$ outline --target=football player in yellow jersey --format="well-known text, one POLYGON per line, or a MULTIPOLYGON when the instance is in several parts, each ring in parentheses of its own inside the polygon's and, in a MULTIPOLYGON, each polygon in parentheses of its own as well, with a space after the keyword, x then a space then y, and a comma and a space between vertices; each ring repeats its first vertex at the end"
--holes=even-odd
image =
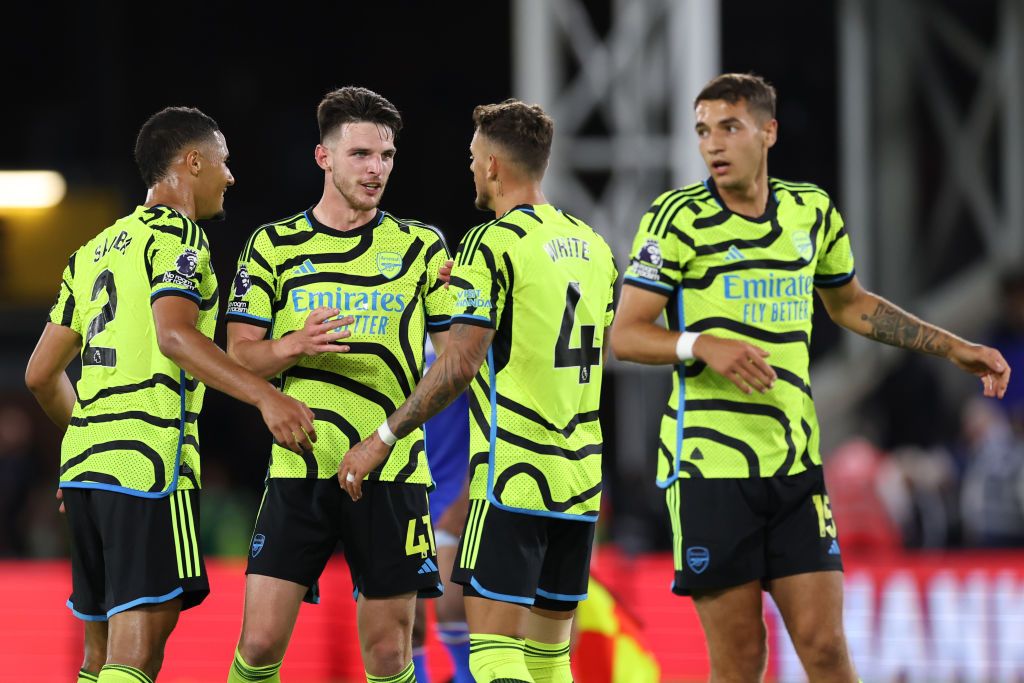
POLYGON ((811 291, 816 289, 833 321, 850 330, 883 343, 944 358, 981 379, 985 396, 1003 397, 1011 370, 998 351, 964 340, 911 315, 861 286, 856 277, 846 229, 827 195, 812 184, 784 182, 767 176, 767 156, 777 137, 774 88, 757 75, 727 73, 709 82, 694 101, 699 148, 711 176, 706 182, 663 194, 642 220, 611 337, 612 349, 621 360, 676 366, 675 388, 662 424, 659 485, 665 488, 673 530, 676 572, 674 593, 692 595, 707 638, 713 681, 761 681, 768 658, 762 613, 762 588, 771 592, 810 680, 852 683, 858 679, 849 655, 842 623, 843 588, 839 547, 821 472, 817 421, 810 396, 808 369, 811 291), (655 324, 664 311, 668 330, 655 324))
POLYGON ((148 191, 144 205, 117 225, 148 239, 117 240, 77 253, 79 273, 117 251, 97 283, 75 283, 73 260, 65 274, 62 292, 26 369, 26 383, 48 416, 63 430, 100 434, 76 460, 93 463, 70 481, 62 470, 60 491, 71 531, 73 594, 68 604, 85 623, 85 655, 78 681, 147 681, 155 679, 163 661, 164 647, 182 609, 197 605, 209 591, 197 542, 198 498, 189 496, 198 486, 198 442, 189 438, 196 467, 186 472, 181 459, 182 437, 195 417, 184 412, 187 400, 196 413, 201 403, 201 382, 258 407, 275 438, 298 452, 315 440, 311 410, 229 359, 211 340, 216 310, 216 281, 207 264, 197 270, 200 255, 208 265, 208 246, 193 221, 223 216, 224 193, 235 181, 227 165, 228 147, 214 120, 196 109, 173 106, 154 114, 140 129, 134 154, 148 191), (140 416, 167 432, 171 452, 151 452, 161 480, 166 468, 174 473, 170 486, 142 490, 117 468, 133 453, 124 444, 138 444, 140 416), (167 392, 182 412, 169 420, 147 414, 156 402, 142 398, 145 391, 167 392), (97 336, 96 357, 84 358, 78 396, 64 371, 83 346, 97 336), (154 358, 151 367, 172 369, 181 381, 162 372, 130 384, 132 360, 154 358), (118 299, 122 309, 152 309, 152 322, 132 321, 125 327, 114 320, 118 299), (187 571, 182 571, 181 543, 188 543, 187 571), (86 402, 106 414, 82 416, 86 402), (179 535, 179 523, 193 531, 184 538, 179 535), (86 314, 97 313, 85 331, 86 314), (124 457, 104 458, 110 451, 124 457), (192 249, 183 243, 192 235, 192 249))
POLYGON ((603 442, 598 416, 602 371, 602 340, 612 315, 612 293, 617 274, 609 246, 589 226, 547 203, 541 186, 553 135, 553 122, 538 106, 511 100, 474 109, 475 132, 470 147, 477 208, 493 213, 495 219, 468 232, 461 244, 450 281, 457 302, 447 346, 409 399, 370 436, 347 452, 338 469, 339 483, 355 501, 365 493, 364 477, 385 459, 394 443, 441 410, 471 385, 470 507, 452 579, 463 586, 470 637, 470 670, 477 681, 570 681, 569 638, 575 608, 586 596, 590 554, 601 495, 600 459, 603 442))
POLYGON ((287 394, 304 398, 313 410, 319 431, 317 447, 299 459, 274 447, 248 561, 242 631, 228 681, 280 681, 279 672, 303 599, 316 600, 319 576, 341 540, 356 593, 358 631, 367 680, 406 683, 415 679, 410 638, 416 597, 435 597, 442 592, 428 505, 429 473, 420 433, 404 440, 369 484, 366 498, 356 504, 343 494, 334 479, 340 457, 408 395, 421 373, 425 334, 441 349, 450 323, 451 303, 438 276, 448 255, 442 236, 430 225, 396 218, 378 207, 394 166, 401 115, 389 100, 363 87, 348 86, 326 93, 316 112, 321 137, 313 152, 324 182, 317 204, 291 218, 258 227, 240 259, 236 290, 228 309, 228 348, 231 355, 263 377, 275 377, 287 394))

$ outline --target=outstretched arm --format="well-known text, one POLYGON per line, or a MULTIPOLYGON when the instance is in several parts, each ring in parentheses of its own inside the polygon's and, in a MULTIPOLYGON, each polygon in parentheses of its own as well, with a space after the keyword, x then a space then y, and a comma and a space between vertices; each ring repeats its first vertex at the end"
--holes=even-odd
POLYGON ((1003 398, 1010 378, 1010 367, 1000 353, 995 349, 967 341, 941 328, 922 320, 883 298, 863 288, 856 277, 848 283, 838 288, 819 288, 818 292, 832 320, 844 327, 863 336, 893 346, 948 359, 961 369, 976 375, 982 380, 985 396, 1003 398))
MULTIPOLYGON (((408 398, 397 411, 387 418, 388 427, 396 437, 403 438, 445 408, 466 389, 485 359, 495 333, 492 328, 459 323, 451 325, 442 353, 408 398)), ((340 485, 355 500, 360 499, 362 479, 387 458, 390 448, 375 431, 346 453, 339 467, 338 477, 340 485)))

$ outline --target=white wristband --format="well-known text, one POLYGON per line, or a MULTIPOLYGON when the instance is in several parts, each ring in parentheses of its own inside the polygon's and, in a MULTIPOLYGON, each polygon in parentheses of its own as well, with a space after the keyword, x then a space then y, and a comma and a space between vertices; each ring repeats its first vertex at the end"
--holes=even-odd
POLYGON ((392 431, 389 426, 387 420, 385 420, 382 425, 378 428, 377 433, 381 440, 388 446, 392 446, 397 442, 398 438, 392 431))
POLYGON ((693 349, 694 345, 700 334, 698 333, 684 331, 679 336, 677 340, 675 349, 677 358, 681 361, 686 361, 694 358, 693 349))

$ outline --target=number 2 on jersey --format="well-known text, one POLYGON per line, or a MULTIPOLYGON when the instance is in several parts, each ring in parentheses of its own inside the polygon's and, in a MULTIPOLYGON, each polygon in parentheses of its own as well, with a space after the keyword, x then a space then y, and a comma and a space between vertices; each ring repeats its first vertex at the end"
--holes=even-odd
POLYGON ((82 363, 87 366, 94 365, 113 368, 116 364, 116 349, 107 347, 91 346, 91 339, 104 330, 108 323, 112 321, 116 313, 117 303, 117 293, 113 273, 105 268, 97 277, 92 288, 91 300, 96 301, 101 292, 106 291, 108 299, 98 314, 91 319, 88 326, 82 356, 82 363))
POLYGON ((578 282, 570 282, 567 287, 566 294, 566 306, 563 314, 559 336, 555 347, 554 368, 579 367, 579 384, 589 383, 591 366, 599 364, 601 356, 601 348, 594 345, 595 325, 580 325, 580 346, 575 348, 570 347, 570 341, 575 321, 577 305, 581 297, 580 286, 578 282))

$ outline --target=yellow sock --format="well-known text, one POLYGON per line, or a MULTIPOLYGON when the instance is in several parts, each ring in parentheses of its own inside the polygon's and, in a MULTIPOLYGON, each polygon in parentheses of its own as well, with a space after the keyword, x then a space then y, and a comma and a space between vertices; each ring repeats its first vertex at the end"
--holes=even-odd
POLYGON ((126 665, 116 664, 106 664, 102 668, 96 680, 100 683, 153 683, 152 679, 141 670, 126 665))
POLYGON ((366 677, 367 683, 416 683, 416 680, 414 665, 411 660, 408 665, 400 673, 390 676, 376 676, 372 675, 366 671, 366 677))
POLYGON ((525 640, 494 634, 470 634, 470 670, 477 683, 532 683, 533 680, 527 667, 523 650, 525 640))
POLYGON ((245 660, 236 648, 233 662, 227 679, 227 683, 282 683, 279 673, 283 660, 274 664, 262 666, 251 666, 245 660))
POLYGON ((570 667, 569 641, 553 644, 527 639, 525 643, 525 660, 529 671, 535 683, 572 683, 573 679, 570 667))
POLYGON ((97 674, 93 674, 89 672, 84 669, 81 669, 78 674, 77 683, 96 683, 98 676, 97 674))

